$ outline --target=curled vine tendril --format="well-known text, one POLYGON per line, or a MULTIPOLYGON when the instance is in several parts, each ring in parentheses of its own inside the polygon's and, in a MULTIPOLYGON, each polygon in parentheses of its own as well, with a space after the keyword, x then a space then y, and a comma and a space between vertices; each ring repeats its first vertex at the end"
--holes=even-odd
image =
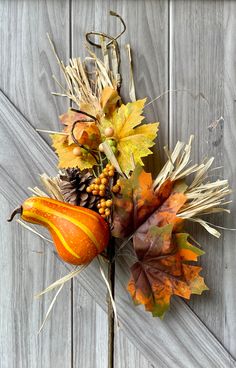
POLYGON ((93 31, 86 33, 86 38, 87 42, 96 47, 101 48, 101 45, 96 43, 90 39, 91 34, 92 35, 103 36, 104 38, 108 38, 110 40, 106 45, 107 48, 109 46, 114 42, 118 43, 117 42, 118 38, 120 38, 122 34, 126 31, 126 25, 124 21, 120 15, 113 11, 110 11, 110 15, 113 16, 117 17, 121 22, 123 26, 123 29, 117 36, 113 37, 105 33, 101 32, 93 31))
MULTIPOLYGON (((104 38, 109 40, 105 45, 106 49, 107 48, 112 45, 114 46, 117 57, 118 68, 119 70, 120 62, 120 49, 117 41, 126 30, 126 25, 124 21, 120 15, 113 11, 110 11, 110 15, 118 18, 122 24, 123 28, 119 34, 118 34, 114 37, 105 33, 96 31, 92 31, 88 32, 85 36, 87 41, 89 44, 98 48, 101 48, 101 45, 95 42, 90 39, 90 36, 100 36, 104 38)), ((79 147, 84 149, 93 156, 97 163, 99 164, 99 161, 97 156, 97 152, 96 150, 92 150, 85 146, 79 143, 74 134, 74 130, 77 124, 83 122, 90 122, 91 120, 84 119, 80 119, 80 120, 75 121, 72 126, 71 132, 71 136, 75 144, 77 144, 79 147)), ((83 111, 76 109, 70 109, 84 115, 96 122, 97 118, 83 111)))
POLYGON ((89 44, 98 48, 101 48, 101 45, 91 40, 90 37, 91 35, 96 36, 100 36, 106 39, 111 40, 105 45, 107 49, 110 45, 114 45, 117 56, 118 64, 119 67, 120 65, 120 49, 117 41, 126 30, 126 25, 123 19, 120 15, 113 11, 110 11, 110 15, 113 16, 117 17, 121 22, 123 26, 123 27, 122 31, 117 35, 114 37, 103 32, 93 31, 87 32, 85 36, 87 41, 89 44))
MULTIPOLYGON (((81 148, 82 148, 92 155, 98 164, 99 164, 99 161, 97 157, 95 152, 98 152, 93 150, 92 150, 85 146, 79 143, 74 134, 74 130, 76 126, 78 123, 87 122, 91 122, 91 120, 87 120, 83 119, 81 120, 77 120, 73 123, 71 131, 71 136, 75 144, 76 144, 81 148)), ((82 114, 86 116, 95 121, 97 121, 96 117, 93 116, 83 111, 75 109, 70 109, 72 110, 82 114)))

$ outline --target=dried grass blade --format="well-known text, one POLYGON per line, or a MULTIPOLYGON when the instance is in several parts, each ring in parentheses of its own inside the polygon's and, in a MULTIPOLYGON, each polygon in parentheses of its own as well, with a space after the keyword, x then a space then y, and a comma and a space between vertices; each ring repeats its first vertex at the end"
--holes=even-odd
POLYGON ((58 296, 62 289, 64 285, 63 283, 57 291, 48 309, 42 324, 41 325, 40 329, 39 329, 38 333, 39 335, 42 330, 48 318, 55 303, 58 296))
POLYGON ((37 187, 31 188, 32 187, 28 187, 28 191, 29 190, 35 195, 41 197, 48 197, 50 196, 43 191, 37 187))
POLYGON ((104 280, 105 284, 106 284, 107 288, 110 298, 112 306, 114 312, 115 322, 118 329, 119 325, 116 306, 114 299, 112 295, 112 292, 109 283, 102 267, 101 261, 99 255, 98 257, 99 267, 101 275, 104 280))
POLYGON ((132 60, 131 49, 130 44, 127 44, 126 47, 128 56, 129 66, 129 95, 132 102, 136 101, 135 84, 134 85, 133 69, 132 60))
POLYGON ((187 220, 198 223, 204 228, 205 228, 207 232, 214 236, 218 238, 221 236, 220 232, 219 232, 211 226, 204 220, 199 218, 187 218, 187 220))
POLYGON ((40 180, 50 196, 51 197, 60 201, 64 201, 64 199, 61 193, 60 187, 59 184, 59 176, 54 177, 50 177, 46 174, 45 173, 40 176, 40 180))
POLYGON ((49 241, 47 242, 53 243, 53 241, 47 238, 41 234, 31 227, 27 225, 22 221, 18 219, 18 220, 15 221, 17 222, 23 227, 35 234, 44 240, 49 241))
POLYGON ((48 286, 48 287, 41 292, 35 295, 36 299, 37 298, 54 289, 60 286, 70 280, 76 276, 78 276, 83 270, 87 268, 90 263, 87 263, 79 268, 79 269, 77 268, 69 273, 65 276, 48 286))

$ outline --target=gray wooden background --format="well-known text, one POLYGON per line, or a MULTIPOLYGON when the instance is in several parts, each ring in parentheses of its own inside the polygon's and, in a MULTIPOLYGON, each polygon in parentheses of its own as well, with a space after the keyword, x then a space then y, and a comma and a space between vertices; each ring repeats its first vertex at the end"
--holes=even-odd
MULTIPOLYGON (((68 101, 50 95, 56 88, 51 76, 60 74, 46 37, 47 31, 56 45, 61 59, 66 62, 70 56, 84 55, 84 33, 90 30, 101 30, 116 35, 121 25, 107 15, 110 8, 122 15, 127 24, 127 31, 121 40, 121 46, 130 41, 133 51, 137 97, 152 99, 169 89, 178 91, 167 94, 144 110, 149 121, 159 120, 161 124, 157 147, 157 160, 149 160, 153 171, 157 171, 163 161, 163 155, 158 149, 168 143, 172 147, 178 139, 186 141, 192 132, 195 136, 193 159, 197 160, 207 156, 215 155, 215 167, 219 167, 218 175, 228 177, 233 189, 236 184, 235 158, 236 148, 236 1, 122 0, 60 0, 0 0, 0 155, 1 165, 0 180, 1 208, 0 297, 0 368, 107 368, 108 344, 106 290, 100 276, 96 262, 77 279, 65 286, 42 333, 36 334, 54 294, 49 294, 37 301, 33 295, 69 271, 56 257, 50 245, 22 228, 16 223, 9 224, 5 221, 12 209, 28 196, 27 186, 38 185, 38 175, 44 171, 50 174, 55 172, 56 157, 50 151, 48 135, 36 133, 35 128, 55 130, 59 127, 58 116, 68 108, 68 101), (225 119, 223 125, 216 122, 222 115, 225 119)), ((214 239, 198 227, 194 227, 193 232, 206 251, 201 261, 205 278, 210 290, 201 297, 194 297, 189 304, 176 298, 164 320, 154 319, 141 308, 134 307, 125 289, 128 275, 125 260, 120 257, 116 264, 115 295, 121 327, 115 334, 114 368, 162 368, 235 367, 236 349, 236 251, 235 232, 225 230, 219 240, 214 239)), ((211 220, 221 226, 236 227, 235 202, 231 206, 232 216, 217 216, 211 220)), ((127 87, 126 54, 122 51, 124 87, 127 87)))

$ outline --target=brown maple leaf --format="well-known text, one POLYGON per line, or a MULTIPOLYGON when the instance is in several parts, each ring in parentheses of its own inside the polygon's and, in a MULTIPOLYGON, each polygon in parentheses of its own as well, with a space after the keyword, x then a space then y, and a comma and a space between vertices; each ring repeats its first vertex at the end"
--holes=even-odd
POLYGON ((152 312, 153 316, 163 317, 166 311, 169 307, 170 301, 172 295, 177 295, 184 298, 189 299, 192 294, 199 294, 208 289, 199 273, 201 268, 184 263, 187 261, 195 261, 197 257, 203 254, 204 252, 190 244, 187 239, 189 234, 181 233, 173 234, 173 224, 168 224, 162 227, 154 226, 150 228, 144 237, 139 234, 134 237, 134 249, 138 260, 131 268, 131 278, 128 285, 128 290, 136 304, 143 304, 146 310, 152 312))
POLYGON ((151 174, 144 171, 141 165, 137 165, 130 178, 128 179, 120 179, 120 183, 121 189, 119 194, 114 197, 114 205, 113 228, 112 235, 116 237, 121 238, 128 236, 142 224, 169 196, 172 190, 173 184, 170 180, 166 180, 160 188, 158 192, 154 192, 153 186, 153 182, 151 174))

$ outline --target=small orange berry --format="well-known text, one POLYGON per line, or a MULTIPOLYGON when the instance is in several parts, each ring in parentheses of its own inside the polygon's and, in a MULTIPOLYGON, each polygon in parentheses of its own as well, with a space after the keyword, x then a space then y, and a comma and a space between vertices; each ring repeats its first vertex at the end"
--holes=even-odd
POLYGON ((108 179, 106 178, 102 178, 101 181, 102 184, 107 185, 108 183, 108 179))
POLYGON ((89 193, 93 192, 92 191, 92 188, 90 186, 86 188, 86 192, 89 193))
POLYGON ((117 185, 116 185, 112 187, 112 191, 115 193, 118 193, 120 191, 120 187, 117 185))
POLYGON ((105 215, 108 216, 110 215, 110 209, 106 209, 105 211, 105 215))
POLYGON ((105 185, 104 184, 100 184, 99 186, 99 190, 102 190, 100 191, 105 190, 105 185))
POLYGON ((101 190, 100 189, 99 194, 102 198, 103 197, 105 196, 105 191, 101 190))
POLYGON ((107 200, 106 202, 106 206, 109 207, 113 206, 112 205, 112 200, 107 200))
POLYGON ((101 183, 101 179, 99 178, 95 178, 94 183, 96 184, 100 184, 101 183))
POLYGON ((109 170, 108 175, 111 177, 115 176, 114 175, 114 170, 109 170))
POLYGON ((97 206, 98 209, 101 208, 101 203, 98 203, 97 206))
POLYGON ((104 208, 100 208, 99 211, 100 214, 104 214, 105 212, 104 208))
POLYGON ((104 208, 106 207, 106 202, 105 201, 101 203, 101 207, 104 208))
POLYGON ((98 191, 96 190, 92 190, 92 194, 94 195, 98 195, 98 191))

